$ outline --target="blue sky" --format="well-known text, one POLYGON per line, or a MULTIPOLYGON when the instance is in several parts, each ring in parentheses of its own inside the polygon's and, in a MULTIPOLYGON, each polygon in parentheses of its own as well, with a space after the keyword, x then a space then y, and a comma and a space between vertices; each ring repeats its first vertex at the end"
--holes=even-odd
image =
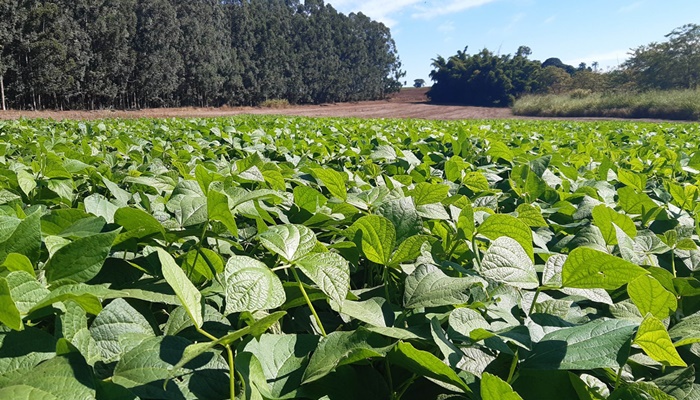
POLYGON ((597 61, 602 69, 613 68, 625 60, 630 49, 652 42, 665 41, 664 35, 676 28, 688 23, 700 23, 700 1, 695 0, 461 0, 326 0, 335 8, 344 13, 360 11, 390 27, 400 55, 409 85, 417 78, 423 78, 429 83, 430 63, 438 54, 447 57, 468 46, 468 52, 472 54, 484 48, 503 54, 513 54, 521 44, 532 48, 531 59, 545 60, 550 57, 559 57, 563 62, 576 66, 581 62, 591 63, 597 61))

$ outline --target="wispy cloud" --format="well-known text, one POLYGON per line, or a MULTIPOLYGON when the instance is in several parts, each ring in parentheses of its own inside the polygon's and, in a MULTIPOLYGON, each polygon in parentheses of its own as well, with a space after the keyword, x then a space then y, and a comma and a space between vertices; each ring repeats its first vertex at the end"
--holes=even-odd
POLYGON ((628 13, 633 11, 641 7, 644 3, 644 1, 639 1, 620 7, 618 10, 619 13, 628 13))
POLYGON ((450 33, 455 31, 455 26, 453 21, 446 21, 437 28, 438 31, 444 33, 450 33))
POLYGON ((629 49, 623 49, 602 53, 592 54, 582 57, 565 60, 564 63, 570 65, 577 66, 582 62, 586 63, 589 67, 594 62, 598 62, 599 66, 599 69, 605 69, 611 67, 617 67, 629 57, 628 53, 629 49))
POLYGON ((372 18, 382 22, 391 27, 397 23, 396 19, 404 12, 410 12, 413 19, 430 19, 439 16, 459 12, 484 5, 498 0, 331 0, 330 3, 334 7, 342 12, 356 12, 360 11, 372 18))
POLYGON ((549 24, 553 22, 557 19, 557 17, 556 15, 552 15, 543 21, 544 24, 549 24))

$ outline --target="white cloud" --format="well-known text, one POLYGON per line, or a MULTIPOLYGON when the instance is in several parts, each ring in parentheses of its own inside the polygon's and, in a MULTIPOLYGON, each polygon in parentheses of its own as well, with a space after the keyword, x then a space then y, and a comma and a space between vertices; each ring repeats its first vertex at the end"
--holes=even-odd
POLYGON ((430 19, 441 15, 445 15, 462 11, 480 6, 496 1, 497 0, 332 0, 329 2, 335 8, 344 13, 355 12, 360 12, 391 27, 397 23, 396 19, 398 15, 406 11, 412 12, 411 17, 415 19, 430 19))
POLYGON ((604 69, 613 68, 618 66, 625 61, 629 57, 627 48, 622 50, 616 50, 604 53, 593 54, 582 57, 565 60, 564 63, 570 65, 577 67, 582 62, 586 63, 589 67, 594 61, 599 63, 598 69, 604 69))
POLYGON ((440 25, 437 29, 440 32, 445 33, 449 33, 454 32, 456 28, 455 27, 454 22, 450 21, 446 21, 446 22, 440 25))
POLYGON ((557 16, 555 15, 553 15, 544 20, 544 24, 549 24, 553 22, 557 19, 557 16))

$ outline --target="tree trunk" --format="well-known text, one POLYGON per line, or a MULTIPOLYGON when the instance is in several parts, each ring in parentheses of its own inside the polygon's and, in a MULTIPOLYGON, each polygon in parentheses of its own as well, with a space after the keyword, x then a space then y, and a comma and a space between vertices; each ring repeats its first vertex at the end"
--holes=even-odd
POLYGON ((0 75, 0 95, 2 102, 2 110, 5 111, 6 109, 5 95, 4 88, 4 79, 3 75, 0 75))

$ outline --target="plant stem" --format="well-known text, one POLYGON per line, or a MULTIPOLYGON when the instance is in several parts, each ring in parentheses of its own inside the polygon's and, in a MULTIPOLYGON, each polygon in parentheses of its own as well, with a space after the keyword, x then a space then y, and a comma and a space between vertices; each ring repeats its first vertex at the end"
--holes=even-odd
POLYGON ((233 352, 229 344, 224 347, 226 347, 230 372, 230 380, 229 384, 230 394, 230 399, 235 400, 235 368, 233 352))
POLYGON ((382 278, 384 285, 385 299, 386 297, 387 302, 390 302, 389 282, 388 277, 388 267, 384 266, 383 267, 382 278))
POLYGON ((534 296, 530 307, 530 312, 527 314, 532 314, 532 311, 536 303, 541 290, 540 291, 540 287, 538 287, 534 296))
POLYGON ((316 321, 323 337, 326 337, 327 335, 321 321, 306 292, 296 270, 294 266, 291 266, 291 270, 293 275, 299 286, 300 290, 316 321))
POLYGON ((620 366, 620 367, 618 370, 614 387, 614 389, 617 389, 621 381, 621 377, 623 370, 623 366, 620 366))
POLYGON ((518 361, 518 350, 516 349, 510 368, 509 373, 507 380, 507 383, 511 385, 513 378, 518 361))
POLYGON ((476 237, 476 235, 473 235, 472 240, 472 251, 474 252, 476 265, 480 271, 481 268, 481 260, 478 248, 476 237))
POLYGON ((405 382, 402 385, 399 390, 399 391, 394 397, 395 400, 400 400, 404 394, 405 392, 417 378, 417 375, 413 374, 413 376, 405 382))
POLYGON ((385 364, 386 374, 387 374, 390 393, 394 394, 394 388, 390 365, 389 361, 385 358, 385 364))
POLYGON ((201 334, 213 341, 215 341, 219 339, 219 338, 216 337, 207 332, 201 328, 195 325, 196 331, 201 334))
POLYGON ((677 273, 675 265, 675 252, 673 251, 671 251, 671 261, 672 271, 674 278, 677 277, 677 273))

